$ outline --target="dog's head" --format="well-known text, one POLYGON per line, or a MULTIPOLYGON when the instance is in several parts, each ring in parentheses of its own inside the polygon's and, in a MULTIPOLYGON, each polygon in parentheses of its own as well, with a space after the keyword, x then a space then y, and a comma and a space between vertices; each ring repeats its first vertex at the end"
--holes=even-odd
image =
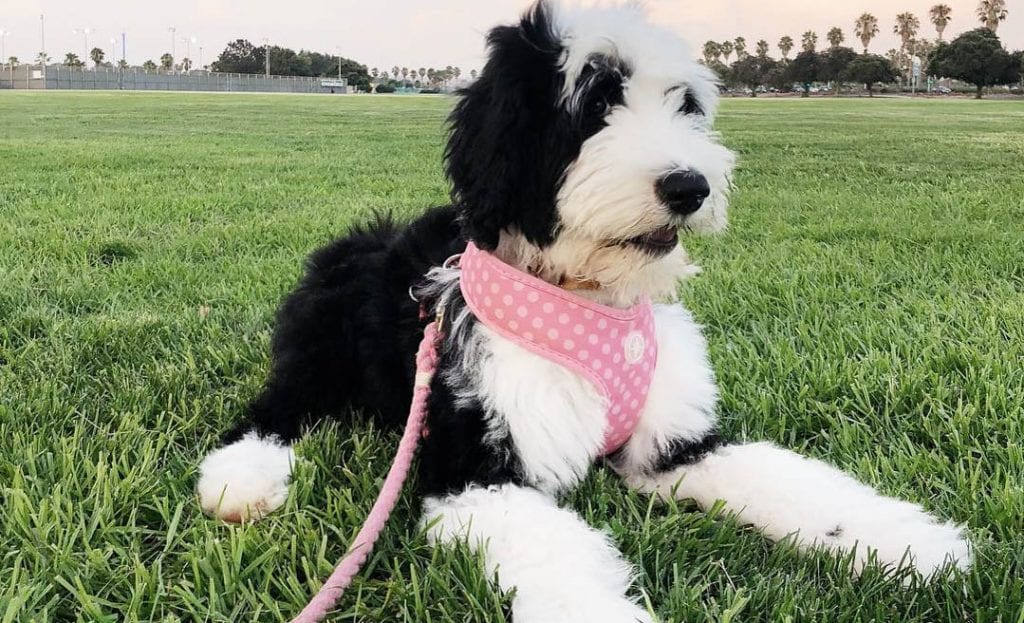
POLYGON ((690 59, 690 52, 675 35, 649 24, 636 7, 565 10, 541 0, 514 26, 495 27, 488 35, 489 58, 478 80, 461 92, 461 99, 451 116, 452 131, 446 152, 447 171, 466 232, 481 248, 496 249, 501 257, 555 283, 571 281, 599 284, 609 302, 628 302, 640 294, 667 296, 687 270, 686 254, 678 245, 678 229, 713 230, 724 228, 733 154, 717 142, 712 126, 718 91, 714 74, 690 59))

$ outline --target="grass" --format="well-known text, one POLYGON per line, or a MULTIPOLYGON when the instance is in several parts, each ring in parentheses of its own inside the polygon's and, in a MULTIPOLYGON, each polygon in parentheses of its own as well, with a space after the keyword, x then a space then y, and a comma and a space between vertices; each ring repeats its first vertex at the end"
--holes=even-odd
MULTIPOLYGON (((410 214, 447 197, 440 166, 446 100, 426 98, 37 93, 0 93, 0 614, 0 621, 277 621, 294 615, 332 568, 371 505, 398 438, 366 427, 320 429, 305 443, 287 507, 259 524, 237 527, 208 520, 199 511, 193 492, 197 462, 258 390, 266 372, 269 331, 276 302, 298 277, 303 256, 375 208, 410 214)), ((723 393, 722 413, 729 438, 772 440, 839 465, 891 495, 905 496, 967 526, 977 546, 977 563, 971 572, 925 586, 873 570, 855 580, 829 555, 804 556, 686 505, 656 506, 599 469, 565 502, 608 531, 638 569, 637 586, 664 621, 1024 621, 1024 116, 1024 106, 1009 101, 726 100, 718 126, 741 156, 730 233, 685 242, 706 272, 683 288, 683 297, 706 328, 723 393)), ((416 501, 406 494, 373 557, 334 617, 337 621, 507 621, 508 602, 469 551, 430 551, 414 524, 416 501)))

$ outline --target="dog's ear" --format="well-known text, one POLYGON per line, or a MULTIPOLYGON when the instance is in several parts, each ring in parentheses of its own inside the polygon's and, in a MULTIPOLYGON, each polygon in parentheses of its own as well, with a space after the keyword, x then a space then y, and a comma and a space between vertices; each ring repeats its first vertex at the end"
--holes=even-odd
POLYGON ((482 248, 492 249, 497 245, 501 230, 517 230, 533 243, 544 246, 553 240, 557 223, 555 203, 560 179, 565 168, 578 154, 579 146, 565 136, 570 126, 561 103, 564 78, 560 70, 562 46, 553 26, 550 7, 542 0, 529 9, 517 26, 495 27, 488 35, 488 60, 478 80, 459 93, 461 98, 450 117, 451 131, 445 154, 446 172, 452 185, 452 197, 459 210, 465 234, 482 248))

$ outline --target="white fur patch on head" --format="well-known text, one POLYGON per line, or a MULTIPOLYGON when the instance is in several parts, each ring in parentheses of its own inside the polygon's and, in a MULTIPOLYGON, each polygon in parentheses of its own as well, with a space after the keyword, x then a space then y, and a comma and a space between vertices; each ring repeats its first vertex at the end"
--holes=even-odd
POLYGON ((275 438, 261 438, 252 431, 240 440, 211 452, 200 465, 200 476, 197 487, 201 508, 207 514, 232 523, 259 519, 280 507, 287 500, 289 480, 295 456, 290 446, 283 445, 275 438))

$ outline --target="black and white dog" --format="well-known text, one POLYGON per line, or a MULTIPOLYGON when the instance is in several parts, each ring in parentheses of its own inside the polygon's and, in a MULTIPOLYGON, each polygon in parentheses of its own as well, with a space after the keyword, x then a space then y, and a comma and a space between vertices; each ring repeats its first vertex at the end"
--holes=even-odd
POLYGON ((516 589, 512 610, 516 621, 651 621, 650 615, 627 596, 632 571, 607 537, 555 502, 559 494, 579 483, 600 454, 605 418, 604 400, 591 383, 569 369, 534 354, 477 322, 458 294, 458 271, 438 268, 470 239, 508 264, 605 305, 627 307, 643 296, 654 298, 658 360, 639 425, 627 444, 605 461, 630 487, 664 496, 693 499, 705 509, 722 500, 728 509, 772 539, 794 538, 801 546, 855 551, 856 572, 874 551, 880 564, 909 564, 928 575, 950 563, 966 568, 972 554, 958 527, 938 521, 914 504, 882 496, 833 468, 767 443, 725 445, 716 434, 717 390, 699 325, 674 299, 679 281, 695 271, 677 240, 678 229, 713 230, 724 227, 734 157, 712 130, 718 92, 715 79, 671 33, 650 25, 636 8, 565 9, 541 1, 517 25, 496 27, 489 34, 489 59, 479 79, 463 91, 452 116, 445 166, 453 188, 453 206, 433 209, 406 226, 379 219, 313 254, 303 281, 280 308, 273 343, 273 370, 263 393, 251 406, 249 418, 202 462, 198 491, 204 511, 232 522, 262 516, 284 503, 294 457, 290 446, 310 424, 357 408, 372 412, 386 425, 400 426, 407 414, 413 384, 415 351, 425 323, 409 293, 448 303, 446 333, 415 477, 436 544, 463 538, 484 550, 485 561, 504 589, 516 589))

